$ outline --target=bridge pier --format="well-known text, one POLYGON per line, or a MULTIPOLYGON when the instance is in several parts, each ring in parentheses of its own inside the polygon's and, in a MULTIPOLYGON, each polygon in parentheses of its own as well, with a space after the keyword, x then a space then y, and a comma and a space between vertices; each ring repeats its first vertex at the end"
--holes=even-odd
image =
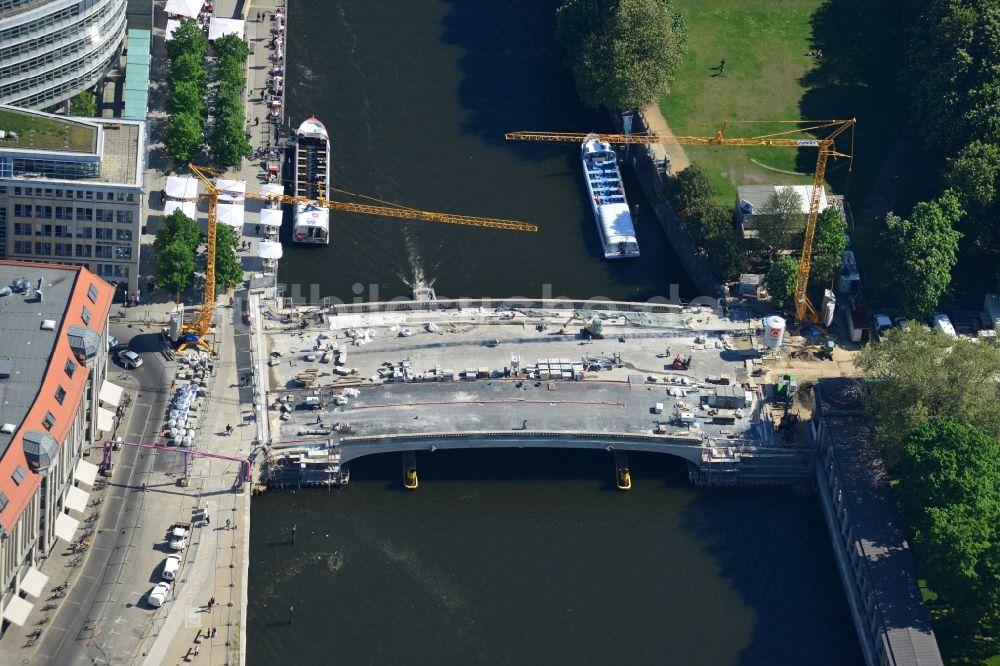
POLYGON ((630 490, 632 485, 630 471, 627 458, 627 453, 623 450, 613 449, 616 485, 619 490, 626 491, 630 490))
POLYGON ((414 490, 418 487, 419 483, 416 466, 415 452, 411 450, 402 452, 403 466, 403 485, 406 490, 414 490))

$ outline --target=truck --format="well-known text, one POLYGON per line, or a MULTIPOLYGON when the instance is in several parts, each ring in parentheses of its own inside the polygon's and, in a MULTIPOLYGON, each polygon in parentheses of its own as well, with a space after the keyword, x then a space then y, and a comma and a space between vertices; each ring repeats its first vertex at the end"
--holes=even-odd
POLYGON ((177 522, 168 530, 167 537, 169 547, 173 550, 180 551, 185 549, 187 545, 186 540, 190 533, 192 525, 190 522, 177 522))

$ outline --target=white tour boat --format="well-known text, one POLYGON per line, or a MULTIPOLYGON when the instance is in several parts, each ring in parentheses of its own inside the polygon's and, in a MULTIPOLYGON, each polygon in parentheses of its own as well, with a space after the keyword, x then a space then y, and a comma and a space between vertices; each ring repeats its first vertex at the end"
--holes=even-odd
POLYGON ((621 176, 617 163, 617 157, 609 143, 602 142, 597 134, 592 133, 587 135, 581 146, 581 152, 583 167, 592 208, 605 256, 610 259, 639 257, 640 253, 633 222, 625 195, 621 176))
MULTIPOLYGON (((294 195, 314 200, 329 198, 330 145, 328 132, 323 124, 314 117, 310 117, 301 124, 296 132, 294 195)), ((308 203, 297 203, 295 209, 293 236, 294 242, 308 244, 329 244, 329 208, 308 203)))

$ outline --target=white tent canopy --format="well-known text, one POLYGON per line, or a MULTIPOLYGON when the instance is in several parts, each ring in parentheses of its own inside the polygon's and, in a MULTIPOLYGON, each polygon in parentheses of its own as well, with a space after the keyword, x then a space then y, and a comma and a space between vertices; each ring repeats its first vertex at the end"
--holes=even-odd
POLYGON ((106 433, 111 433, 114 428, 114 412, 98 407, 97 412, 97 429, 106 433))
POLYGON ((219 203, 217 207, 217 221, 239 230, 241 230, 244 223, 245 210, 243 204, 235 204, 219 203))
POLYGON ((246 191, 246 182, 220 178, 216 182, 216 189, 219 190, 219 198, 220 202, 228 201, 235 202, 242 202, 246 191))
POLYGON ((75 486, 70 486, 65 499, 64 505, 71 510, 81 512, 85 511, 87 504, 89 494, 75 486))
POLYGON ((280 184, 276 183, 266 183, 261 186, 261 190, 263 194, 268 195, 279 195, 279 196, 284 194, 284 186, 280 184))
POLYGON ((77 464, 75 472, 75 477, 78 482, 91 486, 94 486, 99 468, 95 465, 81 458, 77 464))
POLYGON ((203 5, 203 0, 167 0, 165 11, 169 14, 177 15, 192 18, 198 17, 203 5))
POLYGON ((164 216, 169 215, 179 208, 188 218, 197 219, 197 209, 194 201, 181 201, 170 199, 166 201, 164 208, 164 216))
POLYGON ((264 208, 260 210, 260 225, 268 227, 280 227, 282 224, 283 213, 281 209, 276 209, 264 208))
POLYGON ((117 385, 107 380, 105 380, 102 384, 99 394, 99 400, 112 407, 119 407, 123 392, 123 387, 117 385))
POLYGON ((56 519, 54 532, 57 537, 71 543, 75 532, 79 525, 79 521, 60 511, 56 519))
POLYGON ((283 249, 280 242, 260 241, 258 245, 258 257, 265 259, 280 259, 283 255, 283 249))
POLYGON ((180 27, 180 20, 174 19, 168 19, 167 22, 165 34, 165 41, 169 41, 173 39, 173 35, 176 30, 180 27))
POLYGON ((178 199, 195 199, 198 195, 198 182, 195 178, 187 176, 178 176, 173 175, 168 176, 165 189, 167 196, 178 199))
POLYGON ((33 604, 18 596, 13 596, 4 608, 3 615, 3 619, 19 626, 23 626, 33 608, 33 604))
POLYGON ((22 580, 20 586, 21 590, 37 598, 41 596, 50 577, 44 574, 33 566, 29 566, 29 568, 22 580))
POLYGON ((208 39, 212 41, 231 34, 244 38, 244 21, 236 19, 217 17, 213 16, 210 21, 208 39))

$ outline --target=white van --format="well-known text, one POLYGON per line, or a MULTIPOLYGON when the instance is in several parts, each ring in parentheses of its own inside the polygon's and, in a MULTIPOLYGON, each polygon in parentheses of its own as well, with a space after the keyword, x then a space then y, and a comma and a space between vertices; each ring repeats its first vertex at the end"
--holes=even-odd
POLYGON ((171 581, 175 580, 179 572, 182 560, 180 556, 172 554, 165 559, 163 565, 162 577, 164 580, 171 581))
POLYGON ((948 316, 943 314, 933 314, 929 317, 929 321, 932 327, 942 332, 946 335, 956 340, 958 336, 948 316))

